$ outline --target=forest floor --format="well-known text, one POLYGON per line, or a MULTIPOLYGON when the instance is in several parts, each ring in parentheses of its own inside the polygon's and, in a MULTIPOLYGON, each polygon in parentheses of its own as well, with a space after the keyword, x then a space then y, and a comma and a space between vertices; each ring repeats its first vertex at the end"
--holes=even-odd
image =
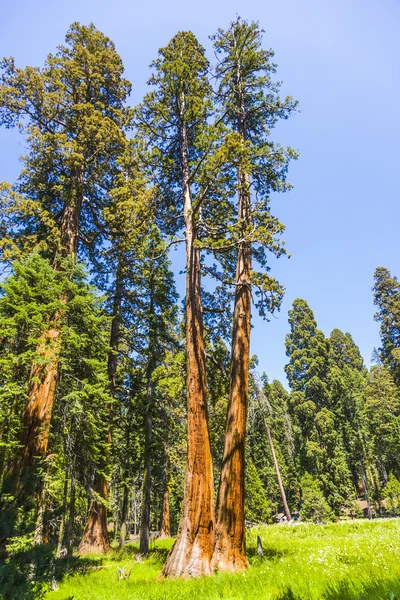
POLYGON ((150 555, 147 559, 140 561, 137 546, 133 543, 127 546, 123 553, 115 551, 106 556, 74 559, 74 564, 68 569, 69 573, 57 581, 58 590, 47 593, 44 600, 186 600, 242 600, 272 599, 277 600, 359 600, 363 599, 400 600, 400 519, 344 522, 322 526, 308 524, 263 526, 251 529, 248 534, 248 554, 251 567, 244 573, 231 575, 221 574, 196 580, 159 580, 158 576, 173 540, 160 540, 153 543, 150 555), (256 535, 261 537, 264 549, 264 558, 260 560, 256 552, 256 535), (117 581, 117 567, 124 567, 126 572, 132 569, 129 579, 117 581))

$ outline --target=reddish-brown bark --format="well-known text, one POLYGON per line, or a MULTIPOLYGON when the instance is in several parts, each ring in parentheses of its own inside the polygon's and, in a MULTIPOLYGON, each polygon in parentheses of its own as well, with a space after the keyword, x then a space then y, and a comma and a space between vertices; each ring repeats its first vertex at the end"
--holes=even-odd
MULTIPOLYGON (((32 365, 29 381, 28 396, 22 418, 22 426, 20 439, 21 451, 15 455, 9 478, 13 480, 14 492, 18 502, 19 497, 24 495, 24 489, 28 482, 30 486, 38 484, 33 472, 38 458, 44 457, 47 451, 49 432, 55 395, 59 360, 60 340, 62 321, 62 315, 59 310, 52 318, 48 328, 42 335, 36 350, 41 359, 32 365)), ((83 195, 82 187, 83 183, 83 175, 79 172, 75 178, 76 188, 79 192, 76 201, 65 205, 60 226, 60 245, 54 263, 54 270, 59 271, 62 267, 62 260, 68 257, 73 259, 76 255, 78 244, 78 233, 83 195)), ((68 303, 65 296, 60 299, 63 304, 68 303)))
POLYGON ((108 552, 110 549, 110 544, 107 527, 107 508, 106 504, 108 500, 108 487, 106 477, 101 473, 96 473, 93 488, 94 496, 90 504, 88 517, 86 525, 79 547, 79 553, 84 554, 95 553, 99 554, 108 552))
POLYGON ((186 244, 186 350, 188 431, 187 462, 182 515, 176 540, 164 566, 162 574, 166 577, 177 577, 210 575, 213 544, 214 512, 213 485, 213 473, 209 433, 206 391, 206 374, 201 295, 200 251, 195 247, 196 233, 193 212, 190 180, 186 129, 182 125, 180 135, 180 144, 186 244))
MULTIPOLYGON (((216 519, 215 544, 212 565, 213 569, 232 571, 244 569, 248 566, 245 550, 245 516, 244 511, 245 489, 245 441, 248 401, 251 313, 251 293, 250 282, 251 260, 251 245, 243 241, 239 246, 237 259, 236 282, 230 376, 230 388, 225 435, 224 449, 219 488, 216 519)), ((249 217, 249 203, 248 178, 244 173, 239 176, 239 218, 244 230, 249 217)))
POLYGON ((171 537, 170 526, 170 514, 169 493, 168 486, 164 493, 163 497, 162 512, 161 519, 160 534, 160 538, 167 538, 171 537))

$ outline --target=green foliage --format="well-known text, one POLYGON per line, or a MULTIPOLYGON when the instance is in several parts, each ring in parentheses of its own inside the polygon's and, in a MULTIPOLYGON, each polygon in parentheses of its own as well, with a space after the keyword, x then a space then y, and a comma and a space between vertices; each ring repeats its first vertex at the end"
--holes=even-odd
POLYGON ((246 487, 245 512, 246 521, 252 524, 269 522, 271 519, 271 513, 266 496, 264 491, 256 468, 252 460, 251 459, 247 461, 246 468, 246 479, 245 483, 246 487))
POLYGON ((303 473, 310 473, 317 478, 325 497, 335 514, 339 515, 347 500, 351 495, 351 477, 342 435, 338 424, 337 414, 332 405, 332 399, 330 375, 330 364, 339 369, 345 362, 343 352, 343 337, 357 357, 357 353, 350 344, 351 338, 335 333, 333 347, 330 351, 330 343, 318 328, 312 311, 304 300, 298 299, 293 302, 293 309, 289 311, 289 322, 292 330, 286 337, 286 350, 290 362, 285 368, 292 390, 290 406, 294 421, 296 444, 301 469, 303 473))
MULTIPOLYGON (((86 487, 88 474, 99 464, 106 451, 106 407, 109 402, 107 371, 108 341, 108 321, 101 309, 101 300, 87 283, 81 267, 69 267, 67 261, 61 271, 54 271, 48 261, 34 253, 21 262, 13 262, 13 272, 2 285, 3 294, 0 300, 0 321, 4 333, 0 348, 0 360, 4 367, 1 371, 2 384, 0 393, 1 409, 1 469, 3 477, 8 471, 15 448, 18 444, 21 422, 20 417, 26 398, 31 363, 42 359, 37 350, 38 338, 46 330, 53 315, 57 313, 61 328, 59 366, 59 379, 56 392, 48 455, 38 468, 40 477, 46 481, 46 508, 51 529, 49 533, 55 535, 58 512, 58 506, 63 502, 63 483, 66 472, 68 477, 73 473, 82 486, 86 487), (67 295, 69 299, 67 305, 59 299, 67 295)), ((28 531, 33 525, 34 514, 25 512, 17 523, 17 530, 28 531)), ((4 512, 2 525, 7 526, 8 513, 4 512)), ((7 493, 9 483, 5 477, 3 493, 7 493)))
POLYGON ((88 243, 101 240, 101 214, 103 205, 107 202, 106 193, 110 175, 117 169, 116 161, 124 147, 124 128, 129 124, 129 112, 123 105, 130 91, 130 83, 123 78, 123 65, 112 41, 92 25, 86 26, 74 22, 66 36, 66 44, 58 48, 56 54, 49 54, 43 68, 30 67, 17 68, 12 57, 1 61, 0 100, 0 125, 19 128, 27 137, 29 149, 24 161, 24 169, 15 187, 23 198, 19 199, 9 190, 10 201, 17 213, 14 217, 9 217, 7 239, 2 241, 5 259, 17 251, 14 246, 40 249, 53 259, 58 247, 66 245, 68 240, 60 238, 60 229, 65 207, 79 206, 81 235, 88 243))
POLYGON ((380 463, 380 470, 395 471, 398 475, 400 472, 399 454, 400 442, 399 428, 400 406, 399 393, 391 374, 384 366, 374 366, 371 370, 367 377, 365 389, 365 409, 370 425, 374 455, 375 455, 380 463))
POLYGON ((56 313, 64 313, 64 308, 59 299, 66 290, 69 284, 64 275, 54 272, 51 266, 37 254, 32 254, 23 261, 14 261, 12 274, 0 284, 0 428, 1 434, 0 457, 0 470, 4 475, 4 468, 17 445, 21 425, 20 416, 27 396, 29 375, 32 362, 37 359, 36 349, 40 336, 46 329, 50 318, 56 313))
POLYGON ((390 507, 392 514, 396 515, 398 511, 400 504, 400 483, 398 479, 391 473, 384 491, 384 497, 388 499, 390 507))
POLYGON ((306 473, 301 480, 302 502, 300 512, 301 518, 305 521, 309 521, 314 523, 321 524, 331 520, 332 516, 332 512, 324 497, 317 480, 314 479, 311 475, 306 473))
MULTIPOLYGON (((280 238, 285 226, 270 213, 270 196, 272 192, 285 191, 292 187, 285 181, 290 160, 297 158, 297 153, 291 148, 283 148, 271 140, 271 131, 280 119, 286 119, 295 111, 297 104, 291 97, 280 99, 279 94, 280 84, 273 79, 277 69, 272 61, 273 51, 263 49, 262 31, 257 23, 236 18, 225 31, 220 28, 212 38, 217 60, 215 72, 217 107, 220 118, 226 126, 225 147, 227 151, 227 160, 233 167, 229 184, 232 189, 238 187, 235 178, 245 173, 251 187, 237 190, 248 197, 249 207, 245 217, 240 216, 237 222, 226 221, 226 240, 219 243, 219 250, 230 253, 237 247, 246 242, 251 249, 253 266, 250 279, 255 291, 255 304, 260 314, 266 319, 268 313, 279 309, 284 291, 281 285, 269 275, 269 253, 279 256, 286 251, 280 238)), ((214 251, 215 256, 221 260, 225 268, 225 280, 234 282, 235 270, 229 270, 229 257, 221 257, 219 251, 214 251)), ((215 230, 210 223, 205 244, 212 247, 215 236, 215 230)), ((227 198, 235 212, 236 199, 228 194, 227 198)), ((218 250, 218 243, 213 247, 218 250)))
POLYGON ((392 374, 398 386, 400 382, 400 285, 396 277, 391 275, 388 269, 380 267, 376 269, 374 277, 375 281, 373 290, 374 294, 374 303, 377 308, 374 319, 380 322, 380 331, 382 346, 379 350, 380 357, 385 365, 391 370, 392 374))

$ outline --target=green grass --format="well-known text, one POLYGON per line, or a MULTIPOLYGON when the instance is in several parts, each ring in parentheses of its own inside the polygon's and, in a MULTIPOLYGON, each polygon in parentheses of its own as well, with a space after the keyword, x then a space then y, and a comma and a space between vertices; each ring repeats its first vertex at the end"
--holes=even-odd
POLYGON ((46 595, 45 600, 110 600, 185 600, 254 600, 262 599, 289 600, 311 600, 400 599, 400 520, 364 521, 340 523, 321 526, 303 524, 294 526, 278 525, 255 528, 248 533, 248 553, 251 566, 245 573, 232 575, 222 574, 196 580, 161 580, 157 579, 172 541, 159 541, 154 544, 149 558, 142 562, 135 562, 137 548, 132 545, 122 554, 114 552, 106 557, 95 557, 84 563, 84 571, 78 574, 70 574, 58 583, 59 589, 46 595), (130 580, 117 582, 117 565, 132 570, 130 580), (262 538, 265 557, 261 561, 256 554, 256 535, 262 538))

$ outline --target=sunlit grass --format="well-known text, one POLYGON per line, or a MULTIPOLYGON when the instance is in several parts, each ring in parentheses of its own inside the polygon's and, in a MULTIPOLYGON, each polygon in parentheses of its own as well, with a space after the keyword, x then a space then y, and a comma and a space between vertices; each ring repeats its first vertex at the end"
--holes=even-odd
POLYGON ((171 542, 164 540, 154 543, 150 557, 142 562, 136 562, 137 549, 133 544, 122 554, 115 551, 106 557, 95 557, 83 574, 69 575, 59 582, 59 589, 46 595, 46 600, 119 600, 131 599, 166 600, 215 600, 219 599, 234 600, 273 599, 278 600, 314 600, 400 599, 400 520, 362 521, 325 525, 268 526, 252 529, 248 535, 248 551, 251 568, 244 573, 234 575, 218 574, 212 577, 186 581, 178 580, 157 580, 171 542), (117 565, 132 570, 129 580, 117 581, 117 565), (264 548, 264 559, 260 560, 256 553, 256 536, 261 535, 264 548))

